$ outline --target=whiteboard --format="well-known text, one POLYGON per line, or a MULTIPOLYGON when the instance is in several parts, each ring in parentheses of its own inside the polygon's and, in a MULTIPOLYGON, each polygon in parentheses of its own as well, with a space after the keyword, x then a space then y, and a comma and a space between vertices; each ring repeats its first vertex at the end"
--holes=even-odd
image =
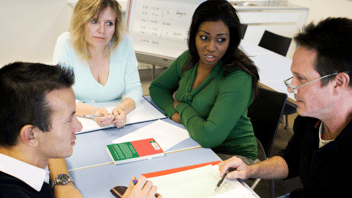
POLYGON ((206 0, 130 0, 127 9, 127 27, 135 50, 138 54, 140 52, 155 56, 175 59, 189 48, 187 46, 188 32, 194 11, 200 3, 204 2, 206 0))

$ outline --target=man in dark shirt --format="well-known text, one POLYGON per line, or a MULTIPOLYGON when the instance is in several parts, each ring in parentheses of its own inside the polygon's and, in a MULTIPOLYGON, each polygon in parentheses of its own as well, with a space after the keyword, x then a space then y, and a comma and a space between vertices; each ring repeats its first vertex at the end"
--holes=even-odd
POLYGON ((352 101, 352 83, 351 79, 352 57, 352 20, 345 18, 327 18, 316 25, 312 23, 308 25, 299 33, 294 38, 298 45, 294 55, 291 69, 293 77, 285 81, 289 92, 293 92, 296 100, 298 116, 294 124, 294 134, 286 148, 273 157, 265 161, 249 166, 245 164, 239 159, 234 157, 219 164, 221 177, 230 166, 238 169, 229 173, 226 178, 242 178, 283 179, 299 176, 304 188, 295 190, 285 197, 343 197, 350 193, 347 181, 352 177, 352 173, 349 169, 348 159, 352 151, 352 101))
MULTIPOLYGON (((16 62, 5 66, 0 69, 0 161, 0 197, 33 198, 43 197, 47 198, 54 197, 82 197, 79 191, 75 188, 72 180, 68 174, 65 158, 72 155, 76 137, 75 133, 82 130, 82 126, 75 116, 76 109, 75 96, 72 87, 74 83, 74 74, 72 70, 58 66, 52 66, 36 63, 28 63, 16 62), (48 173, 45 169, 49 165, 51 183, 49 184, 45 179, 48 173)), ((133 176, 127 190, 123 197, 153 197, 157 188, 142 175, 135 186, 133 183, 133 176)))
MULTIPOLYGON (((42 64, 17 62, 5 66, 0 69, 0 107, 1 111, 0 118, 0 197, 54 197, 52 187, 44 181, 47 176, 47 172, 45 169, 49 164, 50 158, 61 158, 63 159, 72 155, 76 137, 75 133, 81 130, 82 126, 75 116, 75 98, 72 86, 74 82, 74 76, 73 71, 56 66, 50 66, 42 64)), ((80 193, 74 186, 72 181, 68 180, 60 185, 55 185, 55 191, 68 193, 72 197, 81 197, 80 193)), ((62 160, 55 159, 53 165, 49 166, 50 174, 55 177, 62 173, 68 175, 67 170, 60 172, 62 160)))

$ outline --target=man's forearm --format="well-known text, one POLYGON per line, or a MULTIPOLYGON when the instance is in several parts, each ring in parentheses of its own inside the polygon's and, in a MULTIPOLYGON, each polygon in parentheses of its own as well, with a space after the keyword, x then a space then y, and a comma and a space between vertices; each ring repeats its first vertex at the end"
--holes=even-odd
POLYGON ((286 162, 282 157, 278 156, 274 156, 274 157, 256 164, 251 165, 250 168, 251 174, 251 178, 271 179, 283 179, 287 178, 288 174, 288 167, 286 162))
MULTIPOLYGON (((70 182, 64 185, 56 185, 53 190, 54 190, 54 196, 57 198, 79 198, 83 197, 76 187, 70 182)), ((67 168, 66 162, 64 158, 57 158, 55 159, 49 159, 49 164, 50 178, 51 180, 55 179, 58 175, 62 174, 66 174, 69 175, 67 168)))

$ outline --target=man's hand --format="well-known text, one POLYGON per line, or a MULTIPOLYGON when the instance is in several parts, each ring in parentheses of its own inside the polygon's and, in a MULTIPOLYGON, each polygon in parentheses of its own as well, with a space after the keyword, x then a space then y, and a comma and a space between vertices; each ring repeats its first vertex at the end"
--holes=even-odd
POLYGON ((241 160, 241 159, 234 156, 234 157, 220 163, 219 164, 220 177, 222 177, 226 172, 229 168, 234 168, 237 170, 229 172, 226 177, 229 179, 236 179, 234 178, 246 179, 250 177, 251 177, 250 168, 250 166, 249 166, 241 160))
POLYGON ((152 182, 147 180, 147 178, 143 176, 140 177, 136 185, 133 182, 136 178, 133 176, 127 189, 122 198, 152 198, 156 197, 157 198, 162 198, 161 195, 160 195, 156 193, 157 189, 157 187, 155 186, 153 186, 152 182))

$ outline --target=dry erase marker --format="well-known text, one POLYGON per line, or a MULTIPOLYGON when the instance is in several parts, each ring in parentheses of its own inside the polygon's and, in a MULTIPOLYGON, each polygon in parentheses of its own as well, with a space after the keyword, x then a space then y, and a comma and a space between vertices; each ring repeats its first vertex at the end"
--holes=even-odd
POLYGON ((100 117, 104 117, 104 115, 85 115, 82 117, 91 118, 100 117))

